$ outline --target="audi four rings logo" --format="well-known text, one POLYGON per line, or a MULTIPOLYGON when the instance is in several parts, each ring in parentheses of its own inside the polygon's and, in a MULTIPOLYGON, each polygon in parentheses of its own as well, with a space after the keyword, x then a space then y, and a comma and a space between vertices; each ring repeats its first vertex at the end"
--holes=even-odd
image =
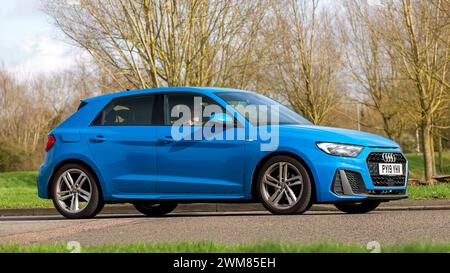
POLYGON ((382 156, 383 161, 386 162, 391 162, 391 163, 396 161, 396 155, 392 153, 383 153, 382 156))

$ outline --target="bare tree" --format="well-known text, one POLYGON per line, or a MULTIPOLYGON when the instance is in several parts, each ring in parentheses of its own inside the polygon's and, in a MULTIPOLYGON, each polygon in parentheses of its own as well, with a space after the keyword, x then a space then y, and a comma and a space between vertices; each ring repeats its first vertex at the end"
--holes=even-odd
POLYGON ((188 0, 184 1, 172 0, 142 0, 134 1, 118 0, 114 1, 86 0, 77 5, 68 5, 60 1, 45 1, 45 9, 54 19, 59 28, 79 46, 87 50, 111 77, 124 88, 141 88, 165 86, 189 86, 222 85, 229 82, 229 78, 243 77, 243 68, 248 60, 246 52, 252 48, 252 37, 264 14, 263 1, 210 0, 188 0))
POLYGON ((333 107, 339 103, 338 92, 339 73, 341 68, 342 54, 332 27, 333 23, 332 17, 324 8, 320 8, 319 1, 288 0, 275 3, 273 23, 266 35, 271 46, 271 54, 273 71, 270 75, 269 85, 271 89, 281 96, 297 111, 301 113, 315 124, 322 124, 333 107))
POLYGON ((29 169, 36 168, 42 159, 43 153, 42 149, 48 133, 69 115, 74 112, 79 104, 79 99, 89 97, 98 92, 97 79, 91 74, 84 71, 84 64, 80 64, 71 69, 48 75, 43 75, 21 79, 14 74, 5 70, 0 69, 0 122, 0 143, 11 146, 16 154, 23 152, 26 157, 25 162, 12 162, 14 165, 6 164, 12 169, 29 169))
POLYGON ((413 114, 408 111, 410 108, 410 98, 407 93, 411 87, 411 83, 405 77, 397 57, 393 52, 392 46, 384 42, 383 35, 385 24, 380 15, 376 12, 377 7, 372 7, 366 3, 354 0, 344 2, 347 24, 344 25, 342 31, 344 39, 344 43, 349 45, 346 55, 347 59, 346 63, 353 78, 362 89, 365 96, 360 102, 366 106, 374 110, 380 118, 375 127, 382 130, 390 139, 399 140, 406 125, 412 118, 413 114))
POLYGON ((390 1, 384 10, 384 19, 388 26, 385 37, 396 51, 402 62, 405 73, 415 86, 412 91, 418 102, 417 107, 422 139, 422 148, 424 155, 425 179, 428 183, 433 183, 434 165, 433 128, 435 124, 434 119, 439 111, 450 98, 448 76, 450 27, 448 23, 449 18, 442 12, 443 3, 448 4, 446 0, 435 0, 433 6, 424 1, 401 0, 403 1, 390 1))

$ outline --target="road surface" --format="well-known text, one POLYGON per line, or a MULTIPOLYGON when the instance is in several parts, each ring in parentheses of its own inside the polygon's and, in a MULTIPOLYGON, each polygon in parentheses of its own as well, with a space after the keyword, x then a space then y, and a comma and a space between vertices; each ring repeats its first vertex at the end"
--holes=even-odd
POLYGON ((14 242, 23 244, 77 241, 82 245, 96 245, 118 243, 147 242, 208 241, 216 241, 228 243, 242 243, 268 241, 295 242, 330 241, 364 244, 370 241, 376 241, 390 244, 423 241, 450 242, 450 210, 418 210, 414 211, 375 211, 371 213, 362 215, 350 215, 339 212, 329 211, 311 211, 302 215, 282 216, 272 215, 266 212, 202 213, 176 213, 160 218, 149 218, 138 215, 101 215, 94 219, 84 220, 66 220, 59 216, 5 217, 0 217, 0 243, 14 242))

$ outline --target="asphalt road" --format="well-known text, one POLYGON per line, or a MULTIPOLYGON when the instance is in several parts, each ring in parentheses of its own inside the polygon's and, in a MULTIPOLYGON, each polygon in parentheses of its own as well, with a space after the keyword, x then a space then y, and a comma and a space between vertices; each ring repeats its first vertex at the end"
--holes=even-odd
POLYGON ((336 241, 348 243, 366 243, 370 241, 376 241, 389 244, 422 241, 450 242, 450 210, 417 210, 415 211, 375 211, 371 213, 362 215, 350 215, 338 212, 328 211, 311 211, 302 215, 284 216, 277 216, 264 212, 208 213, 175 213, 162 218, 147 218, 140 215, 101 215, 94 219, 84 220, 66 220, 59 216, 9 217, 0 217, 0 243, 14 242, 19 243, 45 243, 77 241, 82 245, 94 245, 115 243, 148 242, 205 241, 217 241, 229 243, 237 243, 271 241, 294 242, 329 241, 336 241))

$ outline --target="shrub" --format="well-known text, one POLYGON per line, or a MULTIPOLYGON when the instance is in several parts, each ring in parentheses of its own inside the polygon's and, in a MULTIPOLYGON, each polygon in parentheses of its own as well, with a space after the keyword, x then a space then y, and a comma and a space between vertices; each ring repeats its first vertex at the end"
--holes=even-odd
POLYGON ((26 151, 20 146, 10 141, 4 140, 0 140, 0 172, 20 170, 22 168, 28 157, 26 151))

